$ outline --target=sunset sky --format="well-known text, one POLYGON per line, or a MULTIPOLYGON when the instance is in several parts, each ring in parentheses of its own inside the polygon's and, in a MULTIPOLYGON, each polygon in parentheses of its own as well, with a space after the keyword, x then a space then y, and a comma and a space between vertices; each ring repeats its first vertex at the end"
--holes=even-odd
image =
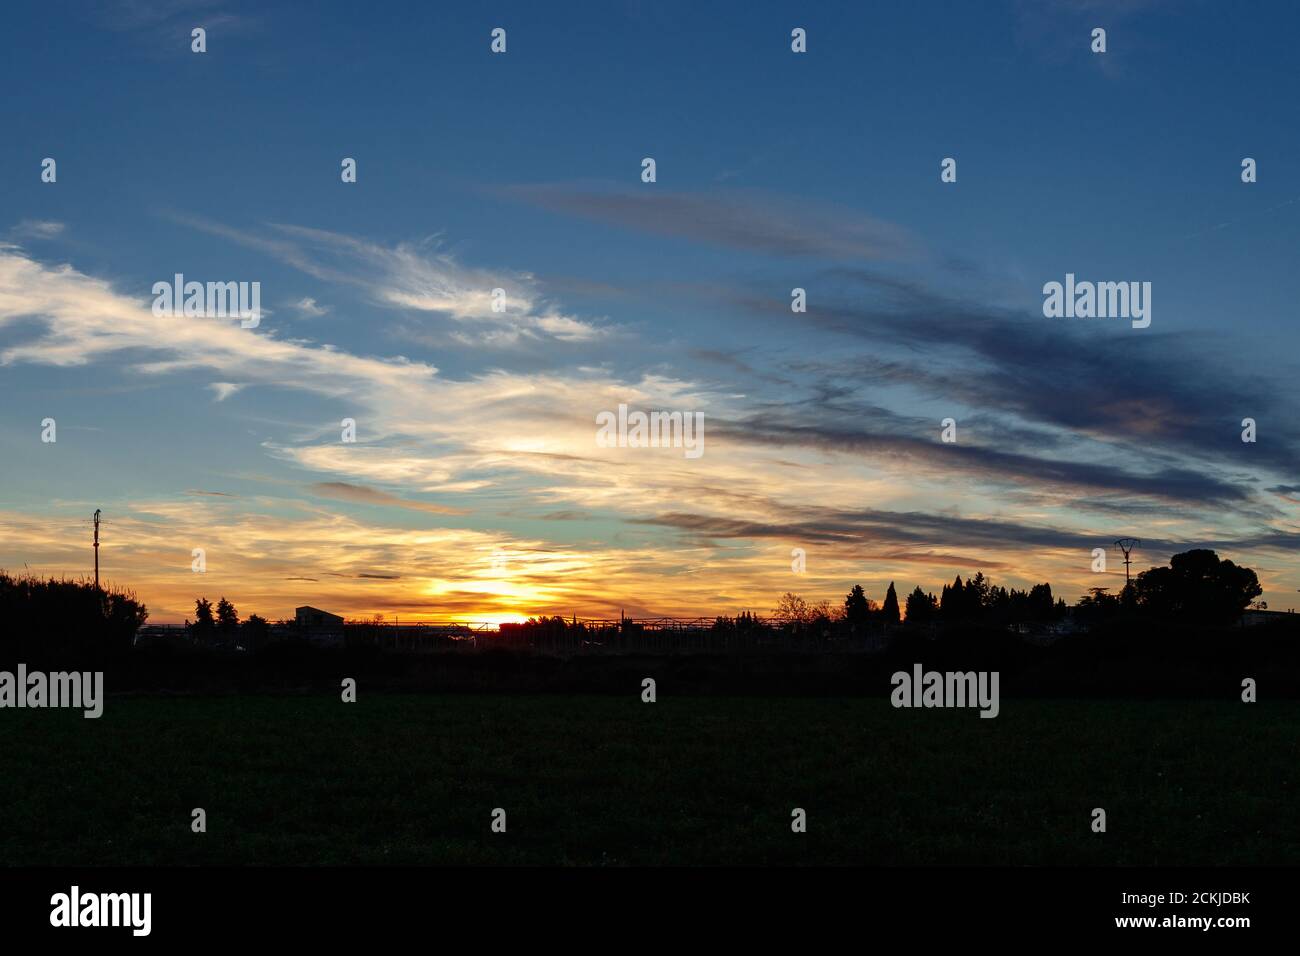
POLYGON ((306 603, 351 617, 499 621, 541 612, 594 617, 769 612, 784 590, 837 602, 858 582, 873 600, 981 572, 1010 587, 1046 580, 1072 604, 1089 586, 1123 586, 1118 536, 1141 537, 1135 571, 1201 546, 1256 569, 1272 609, 1296 607, 1300 580, 1300 135, 1293 7, 1148 2, 815 4, 741 3, 178 3, 17 3, 4 10, 0 160, 0 568, 60 576, 92 573, 90 514, 103 508, 102 578, 136 591, 158 623, 190 618, 199 594, 275 619, 306 603), (1150 281, 1153 321, 1044 318, 1042 285, 1069 274, 1091 281, 1150 281), (179 272, 189 280, 261 282, 261 323, 152 314, 152 285, 179 272), (704 413, 704 453, 597 445, 596 415, 629 408, 704 413), (192 27, 206 27, 208 53, 190 53, 192 27), (1094 547, 1110 548, 1108 572, 1091 572, 1094 547), (790 52, 792 28, 807 29, 808 53, 790 52), (939 182, 945 156, 958 160, 957 183, 939 182), (357 159, 358 182, 340 182, 342 158, 357 159), (1088 49, 1096 26, 1109 31, 1105 55, 1088 49), (507 53, 491 54, 489 33, 507 29, 507 53), (1242 158, 1257 159, 1258 183, 1241 182, 1242 158), (807 289, 807 313, 791 312, 792 288, 807 289), (57 160, 57 183, 41 182, 42 158, 57 160), (940 442, 941 420, 957 420, 957 442, 940 442), (641 182, 642 158, 656 159, 657 183, 641 182), (1245 417, 1257 420, 1258 442, 1240 441, 1245 417), (56 419, 57 442, 41 442, 42 419, 56 419), (356 419, 356 443, 341 442, 342 419, 356 419), (191 571, 192 548, 205 549, 207 572, 191 571), (506 289, 506 312, 492 311, 491 289, 506 289), (806 573, 791 571, 793 548, 806 550, 806 573))

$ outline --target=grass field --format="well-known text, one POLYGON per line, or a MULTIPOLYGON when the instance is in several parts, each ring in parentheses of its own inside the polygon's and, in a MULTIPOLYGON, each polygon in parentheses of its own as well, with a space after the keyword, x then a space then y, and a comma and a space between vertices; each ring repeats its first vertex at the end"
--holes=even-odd
POLYGON ((895 710, 879 699, 682 698, 644 704, 636 697, 363 695, 355 705, 324 697, 111 698, 98 721, 67 711, 0 711, 0 862, 6 865, 165 864, 974 864, 1300 864, 1300 702, 1003 701, 998 719, 979 719, 974 711, 895 710), (1108 833, 1095 835, 1089 827, 1093 807, 1108 811, 1108 833), (191 808, 207 810, 208 833, 191 833, 191 808), (807 810, 808 833, 791 833, 793 807, 807 810), (489 832, 494 807, 507 810, 507 833, 489 832))

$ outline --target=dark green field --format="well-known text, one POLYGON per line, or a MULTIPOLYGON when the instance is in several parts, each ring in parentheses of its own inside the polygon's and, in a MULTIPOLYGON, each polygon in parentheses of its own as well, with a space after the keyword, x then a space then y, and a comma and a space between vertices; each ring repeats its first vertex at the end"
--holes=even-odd
POLYGON ((686 698, 642 704, 637 697, 388 696, 363 693, 359 703, 344 706, 336 697, 110 698, 100 720, 83 720, 78 711, 0 711, 0 864, 23 864, 809 864, 1300 864, 1300 702, 1003 701, 1000 717, 981 720, 974 711, 895 710, 878 699, 686 698), (494 806, 507 809, 508 832, 493 835, 488 824, 494 806), (790 832, 793 807, 808 811, 808 834, 790 832), (1108 833, 1089 831, 1093 807, 1107 809, 1108 833), (208 833, 190 832, 193 807, 207 810, 208 833))

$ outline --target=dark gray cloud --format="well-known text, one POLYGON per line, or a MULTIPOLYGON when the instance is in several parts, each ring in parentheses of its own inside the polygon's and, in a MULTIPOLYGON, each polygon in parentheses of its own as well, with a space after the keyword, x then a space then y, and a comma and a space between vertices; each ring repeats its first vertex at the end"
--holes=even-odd
MULTIPOLYGON (((1148 456, 1189 455, 1248 473, 1259 469, 1300 470, 1300 414, 1295 390, 1269 378, 1254 358, 1222 353, 1212 340, 1189 333, 1176 335, 1101 323, 1085 327, 945 296, 911 280, 880 276, 863 269, 839 269, 826 273, 828 286, 808 313, 793 317, 820 329, 863 339, 878 348, 885 346, 904 355, 865 364, 860 378, 908 386, 979 409, 1009 413, 1026 422, 1055 427, 1109 442, 1123 442, 1148 456), (1261 423, 1256 444, 1241 442, 1241 421, 1248 416, 1261 423)), ((746 296, 736 300, 751 310, 788 322, 793 318, 782 299, 746 296)))
POLYGON ((553 211, 640 231, 720 245, 766 255, 850 261, 909 258, 917 253, 917 245, 902 228, 867 216, 748 190, 720 191, 704 194, 672 192, 651 184, 638 191, 577 185, 539 184, 503 187, 499 194, 553 211))
MULTIPOLYGON (((684 512, 668 512, 638 522, 669 527, 710 538, 797 540, 822 544, 874 545, 892 547, 1057 549, 1078 548, 1083 554, 1108 543, 1106 536, 1099 537, 1053 528, 1041 528, 1008 521, 966 518, 918 512, 890 512, 867 509, 852 511, 809 508, 778 523, 727 518, 684 512)), ((1174 546, 1171 542, 1144 540, 1144 547, 1157 551, 1174 546)))
MULTIPOLYGON (((673 528, 703 539, 774 539, 871 548, 904 549, 910 561, 917 559, 919 548, 942 550, 942 563, 974 566, 981 559, 951 554, 953 549, 1006 549, 1019 551, 1075 549, 1088 556, 1095 547, 1108 547, 1122 529, 1095 535, 998 519, 967 518, 924 512, 891 512, 872 509, 842 510, 804 508, 777 522, 728 518, 687 512, 668 512, 634 522, 673 528)), ((1203 540, 1142 537, 1142 549, 1155 565, 1172 553, 1199 547, 1214 549, 1227 557, 1262 548, 1284 551, 1300 550, 1300 533, 1266 531, 1237 537, 1203 540)))

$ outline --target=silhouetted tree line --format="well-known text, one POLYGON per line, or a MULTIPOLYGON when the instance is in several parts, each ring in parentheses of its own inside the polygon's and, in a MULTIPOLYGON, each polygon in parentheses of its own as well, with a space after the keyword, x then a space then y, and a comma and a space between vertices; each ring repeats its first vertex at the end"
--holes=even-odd
POLYGON ((1162 621, 1205 624, 1226 624, 1235 622, 1247 608, 1266 609, 1266 603, 1254 604, 1263 591, 1255 572, 1218 556, 1213 550, 1195 549, 1172 556, 1169 566, 1153 567, 1140 573, 1115 596, 1103 587, 1091 588, 1075 607, 1075 616, 1083 625, 1092 626, 1120 619, 1157 619, 1162 621))
POLYGON ((994 625, 1046 624, 1060 620, 1068 612, 1063 599, 1054 599, 1050 583, 1039 583, 1026 590, 1010 589, 994 584, 979 572, 963 584, 959 575, 951 585, 944 585, 937 607, 937 618, 944 623, 978 623, 994 625))
POLYGON ((1050 584, 1038 584, 1026 591, 994 585, 980 572, 965 582, 958 575, 951 585, 945 583, 938 598, 918 586, 906 597, 904 620, 894 582, 890 582, 882 604, 870 599, 861 585, 853 585, 838 609, 825 601, 813 604, 789 591, 780 598, 771 616, 777 625, 793 633, 828 634, 858 636, 904 624, 913 628, 939 625, 1048 623, 1059 619, 1067 612, 1064 600, 1054 600, 1050 584))
POLYGON ((242 648, 246 650, 255 650, 267 645, 270 635, 270 625, 265 619, 255 614, 250 615, 247 620, 241 623, 236 607, 222 595, 214 609, 210 601, 204 597, 196 598, 195 622, 186 621, 187 628, 192 639, 206 645, 242 648))
MULTIPOLYGON (((1254 571, 1219 558, 1214 551, 1199 549, 1174 555, 1168 567, 1154 567, 1142 572, 1118 595, 1111 595, 1105 587, 1093 587, 1071 610, 1062 598, 1054 597, 1050 583, 1038 583, 1026 590, 996 585, 980 572, 964 581, 960 575, 943 587, 938 597, 918 586, 906 597, 904 625, 914 627, 982 625, 996 627, 1054 624, 1069 616, 1085 628, 1120 617, 1212 624, 1234 623, 1249 606, 1262 592, 1254 571)), ((771 615, 777 625, 795 634, 859 634, 900 624, 899 605, 894 582, 890 582, 882 605, 870 599, 860 584, 852 587, 838 609, 826 601, 812 604, 793 592, 783 593, 771 615)))
POLYGON ((766 629, 764 624, 751 612, 745 611, 733 617, 719 616, 715 619, 712 630, 717 633, 731 635, 752 636, 766 629))
MULTIPOLYGON (((838 606, 824 600, 812 603, 791 592, 782 596, 769 621, 747 612, 692 629, 702 647, 724 651, 768 646, 768 636, 778 632, 810 640, 832 639, 829 650, 837 641, 915 635, 922 640, 937 633, 1003 633, 1020 625, 1053 624, 1067 614, 1098 638, 1089 645, 1111 658, 1138 635, 1177 635, 1233 625, 1263 592, 1255 573, 1202 548, 1174 555, 1168 566, 1144 570, 1117 596, 1098 586, 1068 610, 1046 582, 1023 590, 995 585, 981 574, 943 586, 938 596, 915 587, 901 610, 893 581, 879 605, 858 584, 852 587, 838 606)), ((125 654, 149 613, 130 591, 97 588, 88 582, 0 574, 0 662, 85 666, 125 654)), ((490 646, 563 653, 586 646, 651 652, 665 641, 665 632, 649 632, 633 620, 600 626, 545 615, 517 625, 503 625, 490 646)), ((255 614, 242 621, 234 604, 223 596, 215 606, 204 596, 196 600, 194 622, 187 622, 191 650, 228 648, 274 652, 268 621, 255 614)), ((687 631, 678 631, 672 642, 689 638, 687 631)))

